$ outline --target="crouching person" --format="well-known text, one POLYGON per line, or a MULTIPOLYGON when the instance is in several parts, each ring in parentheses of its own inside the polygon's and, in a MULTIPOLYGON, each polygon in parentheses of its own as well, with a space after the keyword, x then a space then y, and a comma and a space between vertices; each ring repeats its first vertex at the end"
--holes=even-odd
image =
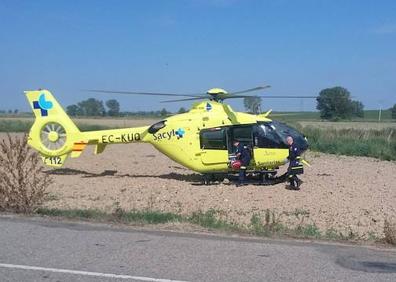
POLYGON ((236 159, 240 161, 241 164, 239 170, 239 174, 237 186, 246 185, 247 185, 246 180, 246 171, 249 164, 251 160, 251 152, 248 146, 242 144, 237 140, 234 141, 234 145, 236 148, 236 153, 235 151, 236 159))

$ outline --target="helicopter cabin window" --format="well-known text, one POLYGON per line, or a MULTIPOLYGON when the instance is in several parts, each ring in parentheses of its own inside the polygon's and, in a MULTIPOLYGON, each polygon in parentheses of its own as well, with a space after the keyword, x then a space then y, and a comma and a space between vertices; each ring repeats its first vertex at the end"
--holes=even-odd
POLYGON ((200 133, 200 137, 201 149, 227 150, 225 129, 223 128, 212 128, 214 129, 210 129, 202 130, 200 133))
POLYGON ((247 145, 251 145, 252 143, 252 127, 250 126, 239 126, 237 127, 233 127, 232 130, 232 136, 234 140, 237 140, 241 142, 242 144, 247 145))
POLYGON ((260 124, 254 127, 254 146, 260 148, 283 148, 287 147, 282 140, 276 131, 275 127, 273 125, 269 124, 260 124))

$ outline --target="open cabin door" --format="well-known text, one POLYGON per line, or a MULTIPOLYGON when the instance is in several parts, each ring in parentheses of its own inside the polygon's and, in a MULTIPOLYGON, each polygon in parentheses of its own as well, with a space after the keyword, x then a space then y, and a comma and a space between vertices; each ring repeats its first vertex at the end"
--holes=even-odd
MULTIPOLYGON (((201 158, 203 163, 207 165, 220 164, 224 164, 228 166, 229 160, 235 159, 235 155, 236 147, 233 146, 233 142, 237 140, 244 145, 247 145, 251 148, 253 148, 253 125, 234 125, 236 126, 221 127, 201 130, 200 134, 201 158)), ((253 164, 253 161, 250 163, 253 164)))

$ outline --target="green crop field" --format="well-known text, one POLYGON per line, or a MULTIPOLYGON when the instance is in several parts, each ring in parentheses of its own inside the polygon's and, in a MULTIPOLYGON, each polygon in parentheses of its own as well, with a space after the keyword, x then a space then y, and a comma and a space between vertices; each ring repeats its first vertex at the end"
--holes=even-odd
MULTIPOLYGON (((271 118, 282 121, 321 121, 320 113, 315 111, 316 112, 273 112, 270 115, 271 118)), ((379 110, 364 110, 364 118, 353 118, 349 121, 345 122, 378 122, 379 110)), ((396 122, 396 120, 391 118, 391 110, 381 110, 381 122, 396 122)))

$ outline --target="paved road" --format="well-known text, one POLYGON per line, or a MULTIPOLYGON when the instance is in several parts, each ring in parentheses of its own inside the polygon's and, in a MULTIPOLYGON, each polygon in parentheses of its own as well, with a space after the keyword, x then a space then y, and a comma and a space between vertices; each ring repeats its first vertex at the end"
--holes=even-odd
POLYGON ((216 235, 189 234, 161 231, 148 231, 125 227, 116 227, 105 224, 71 223, 39 218, 23 218, 11 216, 0 216, 0 281, 153 281, 162 282, 171 280, 192 281, 396 281, 396 249, 338 245, 321 243, 228 237, 216 235))

